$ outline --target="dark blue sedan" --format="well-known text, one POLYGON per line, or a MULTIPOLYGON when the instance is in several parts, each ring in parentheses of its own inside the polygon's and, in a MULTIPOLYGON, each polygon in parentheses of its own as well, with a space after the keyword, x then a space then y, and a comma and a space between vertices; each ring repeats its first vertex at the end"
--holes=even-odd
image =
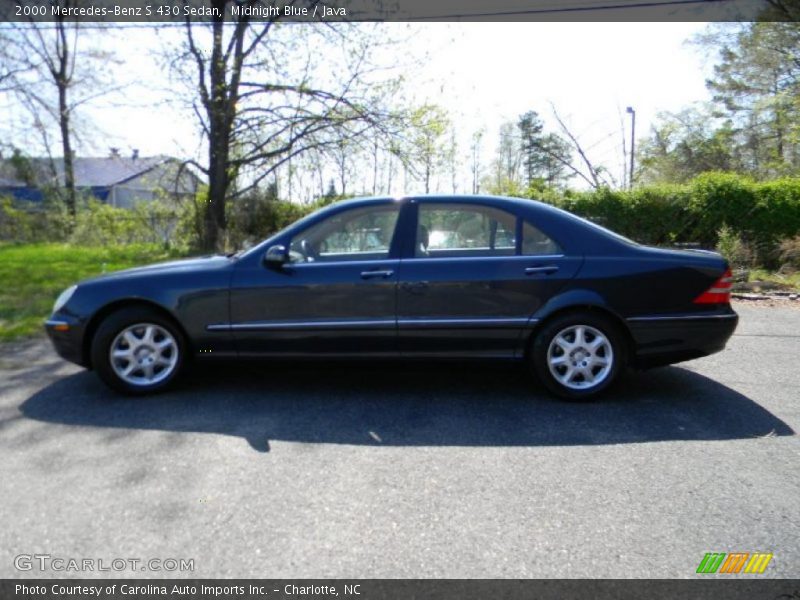
POLYGON ((323 358, 503 359, 528 362, 549 391, 568 399, 586 399, 609 387, 627 366, 645 368, 700 357, 722 350, 738 323, 730 304, 731 273, 725 260, 713 252, 667 250, 643 246, 566 212, 536 201, 486 196, 426 196, 351 200, 331 205, 301 220, 241 255, 190 259, 123 271, 84 281, 63 292, 45 326, 60 356, 97 372, 103 381, 120 392, 136 394, 158 391, 173 383, 189 360, 224 358, 323 358))

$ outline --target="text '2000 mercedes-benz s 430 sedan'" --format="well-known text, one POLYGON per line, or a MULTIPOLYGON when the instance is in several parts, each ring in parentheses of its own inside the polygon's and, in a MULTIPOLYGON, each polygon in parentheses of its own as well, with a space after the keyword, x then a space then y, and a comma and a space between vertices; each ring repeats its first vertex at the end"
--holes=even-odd
POLYGON ((60 356, 95 371, 112 389, 131 394, 154 392, 172 384, 188 361, 215 358, 332 358, 503 359, 527 361, 550 392, 569 399, 586 399, 609 387, 627 366, 650 367, 696 358, 722 350, 739 320, 729 303, 731 274, 725 259, 713 252, 667 250, 643 246, 562 210, 535 201, 487 196, 425 196, 421 197, 355 199, 334 204, 312 214, 242 254, 182 260, 113 273, 78 283, 61 294, 45 327, 60 356))

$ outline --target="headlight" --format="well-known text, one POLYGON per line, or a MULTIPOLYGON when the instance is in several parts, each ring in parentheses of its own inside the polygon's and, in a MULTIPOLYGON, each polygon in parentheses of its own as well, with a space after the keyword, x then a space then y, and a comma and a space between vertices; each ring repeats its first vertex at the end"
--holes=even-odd
POLYGON ((72 285, 61 293, 56 300, 52 312, 54 313, 58 311, 67 303, 74 293, 77 288, 77 285, 72 285))

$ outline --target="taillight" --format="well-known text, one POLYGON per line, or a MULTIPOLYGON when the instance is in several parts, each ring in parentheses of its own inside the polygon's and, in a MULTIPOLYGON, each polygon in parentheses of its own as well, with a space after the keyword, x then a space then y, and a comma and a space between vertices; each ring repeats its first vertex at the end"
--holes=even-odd
POLYGON ((729 303, 732 284, 733 279, 731 270, 727 269, 725 273, 717 280, 713 283, 711 287, 695 299, 693 303, 704 304, 708 304, 729 303))

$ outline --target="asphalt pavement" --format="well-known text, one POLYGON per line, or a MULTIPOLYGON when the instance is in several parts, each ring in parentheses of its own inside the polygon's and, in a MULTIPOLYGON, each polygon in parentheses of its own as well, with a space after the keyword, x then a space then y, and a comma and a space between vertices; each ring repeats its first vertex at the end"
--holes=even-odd
POLYGON ((599 403, 571 404, 554 400, 519 366, 461 364, 252 364, 195 368, 180 389, 148 398, 123 398, 108 391, 93 374, 58 359, 44 338, 0 347, 0 577, 315 577, 404 578, 692 577, 706 552, 768 552, 775 555, 762 577, 800 578, 800 310, 739 306, 741 325, 723 353, 679 365, 630 375, 599 403), (193 571, 97 570, 117 559, 193 559, 193 571), (94 561, 95 571, 41 570, 33 556, 94 561))

